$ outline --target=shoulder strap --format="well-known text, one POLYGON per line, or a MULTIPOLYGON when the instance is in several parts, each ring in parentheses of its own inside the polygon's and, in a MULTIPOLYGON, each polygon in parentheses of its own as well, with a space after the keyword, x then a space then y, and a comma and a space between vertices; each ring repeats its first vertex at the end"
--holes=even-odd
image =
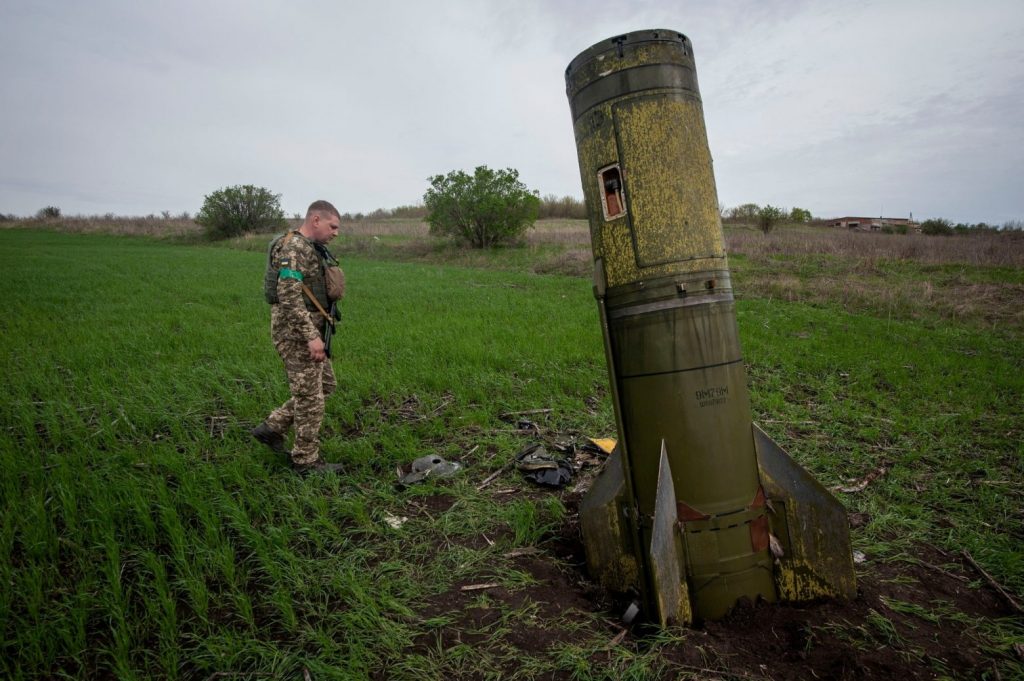
POLYGON ((286 233, 286 234, 279 238, 278 242, 279 248, 283 248, 294 236, 296 232, 293 230, 286 233))
POLYGON ((334 321, 332 316, 328 314, 309 288, 305 283, 300 283, 304 293, 315 306, 322 316, 333 326, 334 321))
POLYGON ((290 231, 277 237, 271 241, 268 247, 267 252, 268 267, 271 268, 275 252, 277 252, 294 236, 294 231, 290 231))

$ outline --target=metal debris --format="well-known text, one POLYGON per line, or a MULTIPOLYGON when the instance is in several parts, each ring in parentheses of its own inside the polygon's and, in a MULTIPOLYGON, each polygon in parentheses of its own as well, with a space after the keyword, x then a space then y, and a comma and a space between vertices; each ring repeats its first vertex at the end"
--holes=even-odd
POLYGON ((516 466, 528 480, 544 486, 559 488, 564 486, 572 480, 573 470, 569 462, 563 458, 558 458, 550 454, 542 444, 536 443, 527 446, 516 455, 516 466))
MULTIPOLYGON (((618 442, 612 438, 587 438, 589 444, 591 444, 606 455, 610 455, 618 442)), ((589 445, 585 444, 583 449, 587 449, 589 445)))
POLYGON ((405 486, 421 482, 429 477, 441 479, 452 476, 463 467, 459 462, 449 462, 439 456, 434 455, 421 457, 413 461, 410 472, 400 476, 398 483, 405 486))

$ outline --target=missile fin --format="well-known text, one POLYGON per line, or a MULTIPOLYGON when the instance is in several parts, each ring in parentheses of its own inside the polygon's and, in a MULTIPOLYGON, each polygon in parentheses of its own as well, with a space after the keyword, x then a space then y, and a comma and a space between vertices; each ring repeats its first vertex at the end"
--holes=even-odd
POLYGON ((640 568, 633 547, 633 529, 630 525, 628 517, 624 512, 627 499, 621 449, 616 447, 608 459, 604 469, 581 501, 579 516, 589 572, 596 581, 609 590, 623 593, 641 588, 640 568))
POLYGON ((664 627, 670 624, 687 625, 693 621, 692 608, 685 579, 682 545, 678 528, 677 505, 671 471, 664 440, 662 440, 650 552, 653 598, 657 606, 660 625, 664 627))
POLYGON ((835 497, 796 462, 756 424, 752 424, 757 460, 763 488, 769 503, 769 521, 772 537, 778 545, 772 547, 776 560, 774 575, 779 598, 788 601, 807 601, 822 597, 852 598, 857 594, 846 509, 835 497))

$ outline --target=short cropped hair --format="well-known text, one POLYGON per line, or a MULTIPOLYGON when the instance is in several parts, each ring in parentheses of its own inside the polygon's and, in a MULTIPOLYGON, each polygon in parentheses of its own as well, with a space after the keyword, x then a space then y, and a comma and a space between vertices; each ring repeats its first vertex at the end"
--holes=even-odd
POLYGON ((323 215, 327 214, 332 215, 340 219, 340 213, 331 203, 325 200, 316 200, 308 207, 306 215, 307 220, 311 218, 314 213, 319 213, 323 215))

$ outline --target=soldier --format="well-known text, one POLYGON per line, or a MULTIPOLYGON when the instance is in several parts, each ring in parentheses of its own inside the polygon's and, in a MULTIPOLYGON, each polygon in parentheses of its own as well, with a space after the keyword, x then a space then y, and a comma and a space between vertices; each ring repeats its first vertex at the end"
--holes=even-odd
POLYGON ((268 251, 268 268, 265 283, 266 298, 271 304, 271 332, 274 345, 284 364, 292 397, 271 413, 264 422, 251 431, 254 438, 279 453, 290 454, 293 469, 304 475, 314 472, 340 472, 343 466, 325 462, 319 452, 319 433, 323 418, 326 398, 335 390, 336 382, 324 337, 328 323, 335 323, 327 311, 344 290, 329 290, 341 273, 325 246, 340 230, 340 214, 330 202, 319 200, 309 205, 302 227, 273 240, 268 251), (291 453, 285 448, 285 434, 290 427, 296 432, 291 453))

